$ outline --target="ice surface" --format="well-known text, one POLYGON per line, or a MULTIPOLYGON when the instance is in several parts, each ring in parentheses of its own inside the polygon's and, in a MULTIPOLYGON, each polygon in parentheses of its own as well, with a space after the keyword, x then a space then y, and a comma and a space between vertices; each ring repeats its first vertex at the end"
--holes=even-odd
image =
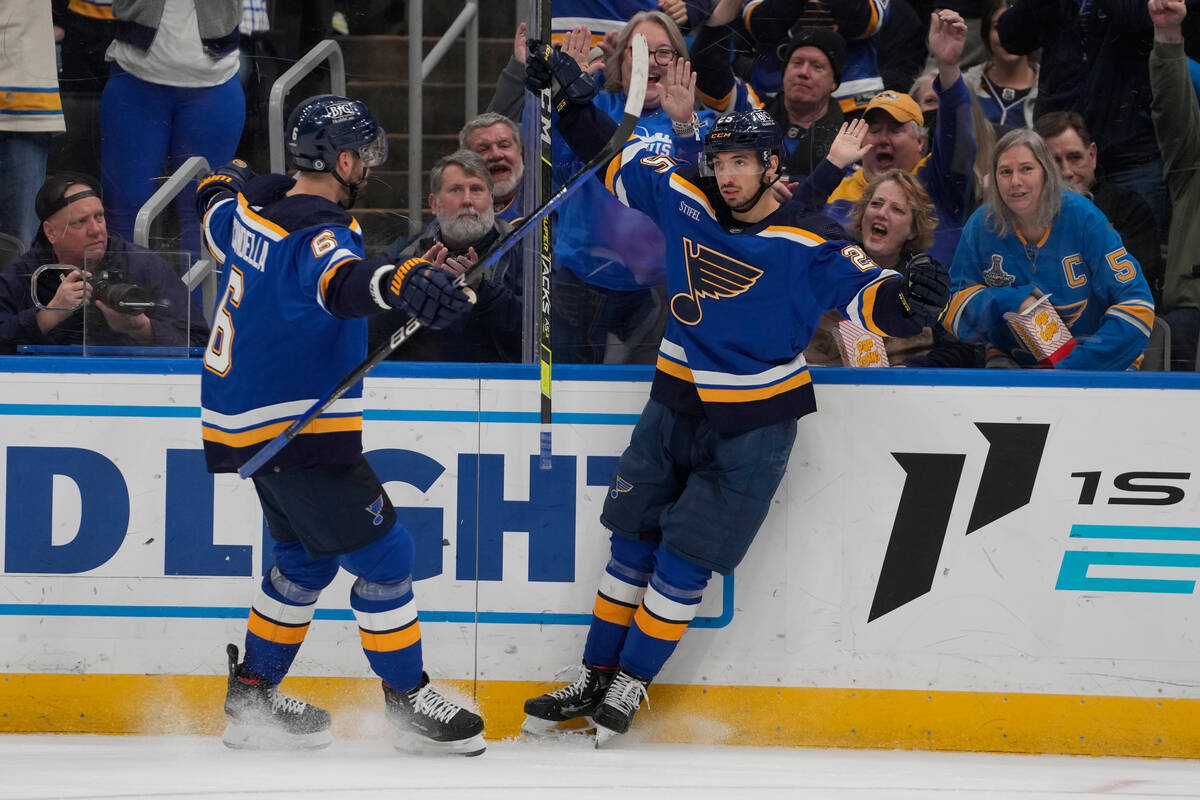
POLYGON ((732 800, 743 798, 811 798, 815 800, 920 800, 941 799, 1032 800, 1104 798, 1200 798, 1200 761, 956 753, 750 748, 648 744, 622 740, 599 752, 583 736, 553 742, 495 741, 481 758, 418 757, 399 755, 382 739, 341 740, 325 751, 272 754, 226 750, 216 738, 54 735, 0 735, 0 800, 44 800, 62 798, 236 798, 242 800, 301 798, 469 798, 473 800, 562 798, 732 800))

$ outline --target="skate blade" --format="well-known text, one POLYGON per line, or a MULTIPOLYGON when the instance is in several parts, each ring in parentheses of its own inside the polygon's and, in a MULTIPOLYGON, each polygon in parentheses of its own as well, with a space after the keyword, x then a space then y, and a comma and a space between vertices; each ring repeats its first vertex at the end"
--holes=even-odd
POLYGON ((521 733, 534 738, 545 738, 552 739, 567 736, 578 736, 591 734, 595 728, 593 720, 588 716, 557 722, 527 715, 521 727, 521 733))
POLYGON ((601 725, 597 724, 595 728, 595 748, 599 749, 605 746, 616 737, 620 736, 619 732, 607 728, 601 725))
POLYGON ((471 757, 483 754, 486 749, 486 743, 481 733, 472 737, 460 740, 443 742, 433 740, 418 734, 397 734, 393 740, 393 748, 402 753, 418 755, 454 755, 471 757))
POLYGON ((228 748, 242 750, 271 750, 275 751, 296 750, 313 750, 329 747, 333 740, 329 729, 308 734, 290 734, 269 726, 242 725, 229 723, 223 733, 222 741, 228 748))

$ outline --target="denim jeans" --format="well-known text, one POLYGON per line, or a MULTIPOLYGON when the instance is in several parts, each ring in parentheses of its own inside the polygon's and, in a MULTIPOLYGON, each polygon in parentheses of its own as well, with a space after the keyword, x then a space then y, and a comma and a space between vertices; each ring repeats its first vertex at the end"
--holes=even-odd
POLYGON ((47 156, 51 134, 39 132, 22 132, 0 131, 0 176, 3 176, 4 190, 0 192, 0 231, 16 236, 28 248, 36 234, 39 224, 34 208, 34 200, 45 179, 47 156))

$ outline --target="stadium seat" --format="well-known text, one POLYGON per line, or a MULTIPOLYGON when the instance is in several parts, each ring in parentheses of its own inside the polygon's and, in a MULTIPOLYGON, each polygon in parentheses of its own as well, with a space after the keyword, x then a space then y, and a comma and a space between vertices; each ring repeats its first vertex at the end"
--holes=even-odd
POLYGON ((1171 328, 1164 318, 1156 316, 1150 338, 1143 354, 1143 359, 1140 369, 1142 371, 1171 371, 1171 328))

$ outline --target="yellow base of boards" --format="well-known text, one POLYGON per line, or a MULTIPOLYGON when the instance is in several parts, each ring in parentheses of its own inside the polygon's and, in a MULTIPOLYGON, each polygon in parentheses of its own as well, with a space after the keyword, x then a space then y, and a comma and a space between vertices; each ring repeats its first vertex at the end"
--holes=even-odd
MULTIPOLYGON (((654 685, 650 689, 651 708, 640 711, 630 737, 645 741, 761 746, 877 748, 1157 757, 1200 758, 1200 700, 1063 695, 711 686, 654 685)), ((223 727, 224 678, 212 676, 0 674, 0 733, 168 734, 217 735, 223 727)), ((377 679, 289 677, 282 686, 287 693, 331 710, 335 737, 352 738, 377 732, 382 722, 382 696, 377 679)), ((550 688, 545 683, 438 681, 440 686, 476 700, 487 725, 487 738, 495 740, 519 735, 523 701, 550 688)))

